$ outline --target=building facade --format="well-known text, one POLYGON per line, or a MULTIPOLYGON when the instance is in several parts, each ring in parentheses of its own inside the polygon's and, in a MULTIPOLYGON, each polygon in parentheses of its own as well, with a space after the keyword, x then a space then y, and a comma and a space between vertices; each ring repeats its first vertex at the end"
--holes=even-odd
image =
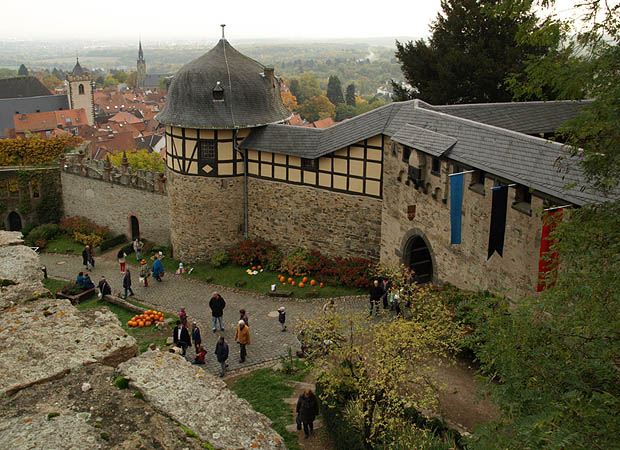
POLYGON ((140 88, 145 88, 146 72, 146 62, 145 62, 142 48, 140 39, 139 46, 138 57, 136 69, 137 69, 136 75, 136 86, 140 88))
POLYGON ((93 126, 95 123, 95 116, 94 93, 95 83, 93 78, 87 70, 83 69, 78 60, 77 61, 71 73, 68 73, 66 77, 67 92, 67 96, 69 104, 69 109, 85 109, 88 125, 93 126))

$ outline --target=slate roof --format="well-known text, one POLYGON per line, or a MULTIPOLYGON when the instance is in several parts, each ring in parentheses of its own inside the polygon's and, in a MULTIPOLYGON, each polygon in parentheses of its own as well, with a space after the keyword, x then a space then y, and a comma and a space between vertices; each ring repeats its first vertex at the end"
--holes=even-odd
POLYGON ((437 157, 441 156, 453 146, 458 141, 454 137, 448 136, 425 129, 408 123, 392 136, 392 140, 402 144, 425 152, 437 157))
POLYGON ((273 76, 272 81, 264 75, 265 67, 259 63, 245 56, 233 48, 225 39, 221 39, 213 49, 195 60, 185 65, 176 73, 169 87, 166 105, 162 111, 156 118, 159 122, 168 125, 191 128, 210 129, 224 129, 253 127, 282 122, 293 116, 283 104, 280 95, 280 82, 273 76), (224 101, 213 100, 213 90, 219 82, 224 91, 224 101))
MULTIPOLYGON (((479 169, 506 180, 524 185, 552 197, 580 205, 590 202, 599 202, 607 199, 597 193, 575 187, 567 190, 563 187, 572 183, 583 183, 583 178, 575 159, 566 160, 558 168, 555 163, 565 154, 563 145, 540 138, 451 115, 432 108, 420 101, 393 103, 348 120, 327 129, 304 128, 285 125, 269 125, 253 130, 241 144, 241 148, 270 151, 314 159, 367 138, 380 134, 384 134, 417 149, 453 160, 466 166, 479 169)), ((620 199, 620 188, 613 196, 620 199)))
POLYGON ((574 101, 568 100, 566 101, 545 101, 498 103, 489 103, 433 106, 421 101, 419 103, 420 107, 446 113, 455 116, 531 135, 549 134, 553 133, 565 122, 577 116, 583 106, 590 104, 593 100, 574 101))
POLYGON ((31 76, 22 76, 18 77, 0 79, 0 99, 13 98, 20 98, 51 95, 53 94, 35 77, 31 76))
POLYGON ((81 75, 88 74, 88 71, 83 68, 82 67, 79 63, 79 61, 76 57, 76 63, 71 73, 74 75, 81 75))
POLYGON ((41 112, 59 110, 69 110, 68 100, 66 95, 45 95, 34 97, 16 98, 0 99, 0 138, 5 137, 5 129, 14 127, 13 117, 15 113, 23 114, 36 113, 38 109, 41 112))
POLYGON ((147 73, 145 76, 144 86, 147 87, 158 87, 159 85, 159 81, 163 78, 165 78, 170 76, 173 74, 161 74, 147 73))

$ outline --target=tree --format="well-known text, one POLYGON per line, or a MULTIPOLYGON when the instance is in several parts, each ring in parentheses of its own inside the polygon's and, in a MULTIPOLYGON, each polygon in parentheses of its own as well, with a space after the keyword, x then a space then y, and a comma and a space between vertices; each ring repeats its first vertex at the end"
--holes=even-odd
POLYGON ((310 122, 312 122, 329 117, 335 117, 336 112, 335 107, 326 96, 322 95, 314 96, 305 101, 299 108, 299 112, 304 118, 310 122))
POLYGON ((103 87, 111 87, 116 86, 121 83, 120 82, 116 77, 108 73, 105 78, 103 83, 103 87))
POLYGON ((281 91, 281 97, 284 105, 292 112, 296 111, 298 109, 298 105, 296 97, 290 92, 281 91))
POLYGON ((63 81, 52 75, 45 75, 41 80, 42 84, 44 84, 49 90, 53 92, 55 88, 60 87, 64 85, 63 81))
POLYGON ((340 79, 336 76, 330 76, 328 80, 327 92, 326 95, 331 102, 335 105, 337 105, 344 102, 344 98, 341 84, 340 79))
POLYGON ((293 79, 290 81, 290 85, 289 87, 290 91, 294 97, 295 96, 297 100, 298 99, 300 94, 300 87, 299 80, 297 79, 293 79))
POLYGON ((123 152, 116 152, 110 155, 110 162, 118 167, 122 167, 123 156, 125 152, 127 158, 129 167, 135 170, 143 169, 160 171, 164 170, 163 160, 159 154, 151 152, 145 149, 135 150, 136 149, 123 152))
POLYGON ((128 86, 133 88, 136 87, 137 83, 137 72, 130 72, 127 77, 125 81, 125 82, 128 86))
MULTIPOLYGON (((551 43, 517 43, 516 38, 522 25, 536 23, 536 16, 530 11, 531 1, 497 0, 441 0, 442 11, 431 25, 432 34, 428 42, 422 39, 405 43, 397 42, 396 58, 400 61, 404 77, 413 89, 408 92, 393 82, 393 86, 398 101, 403 97, 419 98, 432 104, 444 104, 511 101, 512 94, 507 88, 505 81, 510 74, 522 72, 526 58, 531 54, 542 55, 548 50, 551 43), (503 3, 501 8, 496 7, 498 3, 503 3)), ((542 89, 537 98, 548 100, 554 97, 546 89, 542 89)))
POLYGON ((356 114, 356 108, 349 105, 345 103, 341 103, 336 105, 335 119, 334 120, 338 122, 342 121, 346 119, 354 117, 356 114))
POLYGON ((27 76, 29 75, 29 71, 28 70, 24 64, 21 64, 18 70, 18 76, 27 76))
POLYGON ((349 106, 355 107, 356 106, 355 85, 352 83, 347 86, 345 98, 346 98, 346 104, 349 106))
POLYGON ((16 72, 14 70, 5 68, 0 68, 0 79, 6 78, 10 78, 16 76, 16 72))
POLYGON ((324 95, 320 87, 319 82, 316 78, 312 73, 304 73, 299 79, 299 93, 295 95, 299 104, 303 103, 308 99, 312 97, 316 97, 324 95))

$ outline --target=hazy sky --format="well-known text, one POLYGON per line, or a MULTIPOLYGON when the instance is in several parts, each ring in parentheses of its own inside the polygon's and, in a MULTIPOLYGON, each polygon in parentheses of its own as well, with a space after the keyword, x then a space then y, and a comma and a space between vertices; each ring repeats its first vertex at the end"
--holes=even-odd
MULTIPOLYGON (((385 0, 381 1, 347 0, 282 1, 264 0, 227 0, 222 1, 202 0, 94 0, 53 2, 46 0, 24 0, 20 1, 2 1, 0 12, 0 39, 62 39, 73 38, 132 41, 141 36, 144 41, 184 39, 204 39, 210 42, 220 36, 220 23, 227 24, 226 35, 229 40, 242 39, 296 38, 309 39, 415 36, 428 36, 429 25, 440 9, 440 0, 385 0)), ((571 0, 559 0, 563 3, 571 0)))

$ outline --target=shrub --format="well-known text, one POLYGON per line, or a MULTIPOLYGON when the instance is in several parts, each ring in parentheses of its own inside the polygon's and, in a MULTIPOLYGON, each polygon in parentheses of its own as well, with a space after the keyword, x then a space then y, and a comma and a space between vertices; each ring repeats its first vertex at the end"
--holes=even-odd
POLYGON ((270 251, 266 254, 264 259, 262 263, 265 269, 266 270, 274 272, 278 271, 282 263, 284 256, 279 250, 275 249, 270 251))
POLYGON ((362 437, 359 430, 355 429, 347 419, 343 413, 346 403, 354 397, 355 393, 350 386, 340 386, 342 389, 336 392, 334 396, 326 397, 322 385, 319 380, 316 384, 316 392, 317 398, 321 399, 320 412, 323 418, 323 422, 328 431, 333 438, 334 446, 339 450, 361 450, 365 449, 362 437))
POLYGON ((308 260, 310 256, 310 251, 306 249, 298 248, 283 259, 280 269, 280 271, 293 275, 298 276, 307 272, 308 268, 308 260))
POLYGON ((370 285, 370 276, 369 271, 371 264, 370 260, 363 258, 336 258, 334 262, 335 264, 336 276, 340 284, 350 287, 365 288, 370 285))
POLYGON ((102 252, 109 249, 114 247, 127 241, 127 237, 123 234, 122 234, 103 240, 100 245, 100 249, 102 252))
MULTIPOLYGON (((31 223, 27 223, 29 224, 24 225, 21 230, 23 236, 24 236, 25 239, 29 233, 36 227, 36 225, 31 223)), ((2 211, 2 209, 0 206, 0 211, 2 211)))
POLYGON ((211 264, 215 267, 220 267, 225 265, 229 263, 230 259, 228 254, 224 251, 220 251, 215 253, 214 253, 211 258, 211 264))
POLYGON ((99 235, 93 233, 87 234, 83 234, 79 232, 74 232, 73 237, 74 241, 81 243, 85 245, 89 245, 92 247, 97 247, 103 242, 103 238, 99 235))
POLYGON ((88 219, 80 216, 75 216, 73 217, 61 219, 61 229, 69 234, 73 236, 76 232, 82 234, 94 234, 101 237, 102 239, 107 239, 111 235, 109 228, 105 226, 99 226, 88 219))
POLYGON ((264 265, 268 254, 276 249, 275 245, 268 241, 261 238, 241 240, 239 241, 236 246, 229 251, 229 254, 233 263, 241 266, 264 265))
POLYGON ((43 224, 32 229, 25 238, 26 243, 30 245, 36 245, 44 248, 44 244, 43 246, 36 244, 38 240, 40 244, 44 242, 46 243, 58 234, 59 234, 61 230, 59 226, 55 224, 43 224))
POLYGON ((114 384, 117 388, 122 389, 127 389, 129 385, 129 380, 126 378, 121 376, 114 378, 114 384))

